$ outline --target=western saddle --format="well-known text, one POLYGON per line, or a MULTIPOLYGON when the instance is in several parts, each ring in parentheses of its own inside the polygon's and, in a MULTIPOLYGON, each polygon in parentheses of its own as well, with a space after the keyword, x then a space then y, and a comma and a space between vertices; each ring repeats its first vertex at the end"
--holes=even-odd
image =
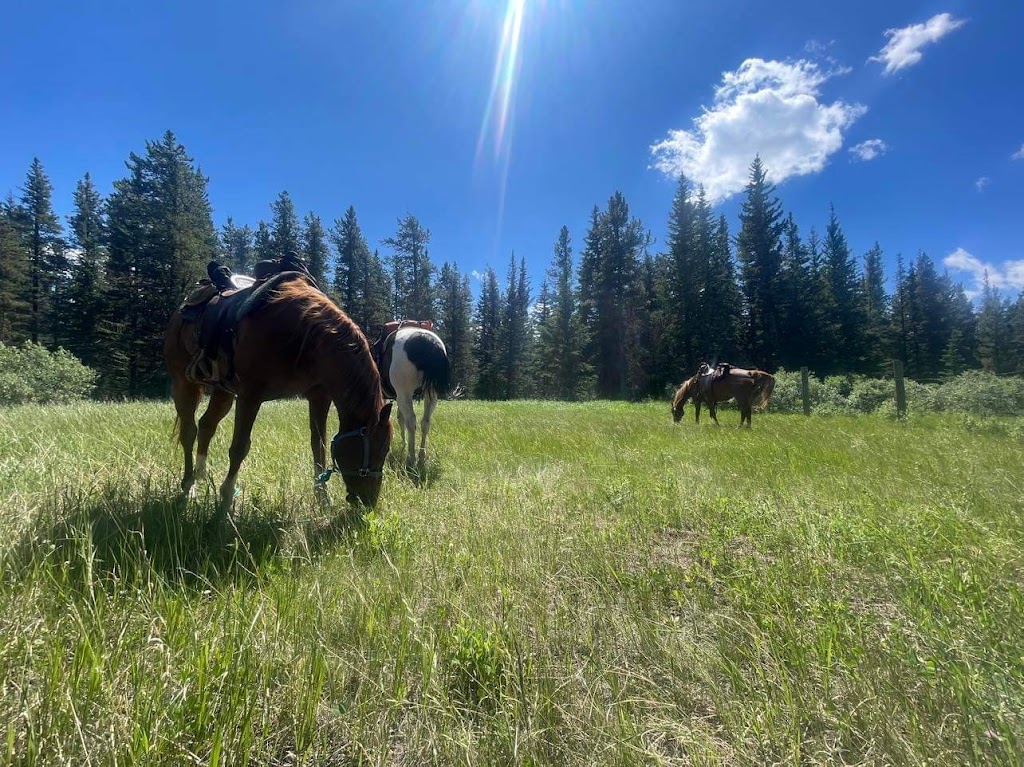
POLYGON ((281 258, 258 262, 254 269, 254 276, 233 274, 227 266, 211 261, 207 267, 208 278, 198 282, 179 309, 182 318, 194 326, 194 352, 185 375, 195 383, 231 391, 235 383, 234 356, 234 344, 237 327, 242 320, 265 303, 277 287, 287 281, 302 279, 320 289, 303 261, 292 252, 281 258))

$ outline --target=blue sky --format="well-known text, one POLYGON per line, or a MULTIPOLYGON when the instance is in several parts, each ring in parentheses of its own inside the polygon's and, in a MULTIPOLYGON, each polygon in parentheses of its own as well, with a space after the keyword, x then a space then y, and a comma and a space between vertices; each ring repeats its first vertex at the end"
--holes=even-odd
POLYGON ((824 226, 831 201, 858 255, 878 239, 889 260, 925 249, 971 289, 985 266, 1010 296, 1024 287, 1024 240, 1019 236, 1024 204, 1024 4, 1016 2, 786 2, 769 5, 735 0, 603 0, 292 2, 59 3, 39 0, 5 9, 0 43, 0 192, 18 191, 33 155, 41 158, 54 183, 57 212, 69 214, 75 181, 89 170, 105 194, 123 173, 126 156, 171 128, 208 175, 216 221, 257 222, 279 191, 288 189, 301 213, 316 211, 328 224, 353 204, 372 247, 394 231, 396 218, 412 211, 431 229, 434 262, 456 261, 465 272, 493 265, 503 276, 511 249, 526 257, 536 289, 560 227, 567 224, 578 247, 592 206, 620 189, 661 245, 678 169, 706 184, 734 230, 744 169, 759 151, 779 183, 779 196, 803 228, 824 226))

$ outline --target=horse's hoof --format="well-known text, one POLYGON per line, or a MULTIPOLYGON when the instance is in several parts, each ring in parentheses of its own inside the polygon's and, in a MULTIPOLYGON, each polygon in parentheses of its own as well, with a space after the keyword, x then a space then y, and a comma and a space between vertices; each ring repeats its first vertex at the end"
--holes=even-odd
POLYGON ((322 506, 327 506, 330 502, 330 496, 324 484, 320 483, 315 483, 313 490, 315 499, 318 504, 322 506))

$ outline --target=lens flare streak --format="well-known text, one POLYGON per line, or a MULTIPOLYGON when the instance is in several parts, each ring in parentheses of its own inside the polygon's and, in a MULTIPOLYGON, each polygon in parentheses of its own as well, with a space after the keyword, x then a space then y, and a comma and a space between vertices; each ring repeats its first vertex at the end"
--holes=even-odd
POLYGON ((476 152, 479 162, 490 134, 495 160, 506 158, 509 150, 509 123, 512 111, 514 90, 521 63, 521 51, 520 44, 526 0, 509 0, 503 22, 501 39, 495 61, 490 93, 484 115, 476 152))

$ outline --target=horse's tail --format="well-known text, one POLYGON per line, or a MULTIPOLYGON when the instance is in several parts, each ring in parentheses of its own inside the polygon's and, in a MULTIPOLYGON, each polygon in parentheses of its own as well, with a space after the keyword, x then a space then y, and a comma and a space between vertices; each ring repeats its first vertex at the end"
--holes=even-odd
POLYGON ((438 398, 443 398, 447 396, 451 388, 451 371, 450 362, 443 344, 435 334, 426 332, 417 334, 405 342, 405 351, 408 358, 423 375, 423 386, 424 393, 431 392, 438 398))
POLYGON ((752 408, 760 412, 764 410, 768 405, 774 389, 775 383, 774 375, 761 371, 753 371, 754 383, 752 402, 752 408))

